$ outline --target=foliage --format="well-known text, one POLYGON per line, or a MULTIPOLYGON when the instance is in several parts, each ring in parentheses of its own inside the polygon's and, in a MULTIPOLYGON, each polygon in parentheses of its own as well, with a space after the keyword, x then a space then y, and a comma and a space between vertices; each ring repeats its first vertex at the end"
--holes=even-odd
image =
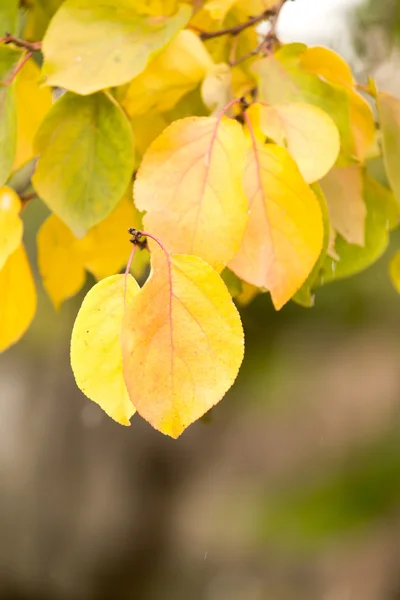
MULTIPOLYGON (((157 429, 174 438, 221 399, 234 382, 243 359, 244 341, 240 317, 232 298, 242 307, 261 291, 268 291, 277 311, 291 299, 303 306, 312 306, 317 287, 366 269, 386 251, 391 231, 400 223, 400 183, 397 165, 400 151, 400 101, 369 84, 362 95, 349 66, 340 56, 325 48, 294 44, 282 45, 276 37, 276 23, 285 0, 186 0, 103 0, 101 6, 88 0, 30 0, 20 9, 17 0, 7 0, 0 9, 0 26, 5 35, 0 41, 0 198, 0 349, 5 350, 22 336, 34 317, 36 302, 35 286, 22 241, 23 227, 20 214, 27 202, 42 200, 52 213, 37 231, 38 265, 43 284, 55 307, 81 290, 88 270, 99 282, 88 292, 76 319, 71 342, 71 363, 79 388, 118 422, 127 426, 135 410, 157 429), (368 160, 383 156, 390 189, 375 181, 368 172, 368 160), (16 173, 34 172, 18 195, 10 186, 16 173), (151 273, 141 288, 129 272, 141 281, 150 261, 151 273), (270 22, 264 34, 257 33, 257 23, 270 22), (128 227, 133 248, 129 256, 128 227)), ((399 290, 399 254, 392 261, 391 274, 399 290)))

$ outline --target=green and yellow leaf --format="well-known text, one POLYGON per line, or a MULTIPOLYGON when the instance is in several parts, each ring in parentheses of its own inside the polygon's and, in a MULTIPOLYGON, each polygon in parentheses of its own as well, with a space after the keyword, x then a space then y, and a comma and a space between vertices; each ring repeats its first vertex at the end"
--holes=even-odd
POLYGON ((88 97, 67 93, 54 104, 41 126, 36 137, 35 144, 40 157, 32 182, 39 196, 58 217, 78 236, 82 236, 92 227, 107 217, 121 199, 130 181, 134 163, 134 151, 131 127, 123 111, 109 95, 101 92, 88 97))

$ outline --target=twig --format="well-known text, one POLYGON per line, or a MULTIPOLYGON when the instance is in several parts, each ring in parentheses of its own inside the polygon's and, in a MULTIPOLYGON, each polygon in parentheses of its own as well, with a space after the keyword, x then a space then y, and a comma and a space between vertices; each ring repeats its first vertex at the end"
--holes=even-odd
POLYGON ((280 0, 276 6, 268 11, 269 13, 270 28, 259 45, 248 53, 234 60, 230 60, 228 64, 232 67, 235 66, 256 55, 262 53, 265 55, 269 55, 273 52, 275 43, 278 42, 276 31, 279 16, 283 6, 287 0, 280 0))
POLYGON ((12 43, 21 48, 28 50, 28 52, 33 53, 40 50, 42 46, 42 42, 33 42, 33 43, 17 38, 7 32, 3 38, 0 38, 0 43, 8 44, 12 43))
POLYGON ((204 31, 197 27, 190 26, 193 30, 200 33, 200 39, 204 41, 226 35, 230 35, 234 36, 240 34, 244 30, 272 17, 275 13, 275 8, 271 8, 258 15, 249 18, 247 21, 231 27, 229 27, 211 32, 204 31))

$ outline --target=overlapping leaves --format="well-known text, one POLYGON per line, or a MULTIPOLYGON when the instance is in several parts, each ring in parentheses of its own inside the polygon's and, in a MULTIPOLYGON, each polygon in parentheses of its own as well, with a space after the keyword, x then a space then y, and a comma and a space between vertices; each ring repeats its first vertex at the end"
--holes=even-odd
MULTIPOLYGON (((32 59, 20 70, 26 46, 0 45, 0 186, 16 173, 35 170, 26 198, 20 199, 9 187, 0 188, 0 350, 9 347, 23 335, 35 313, 37 295, 22 240, 23 228, 20 212, 36 193, 52 212, 40 227, 37 238, 39 275, 55 307, 82 289, 88 271, 98 281, 85 298, 75 323, 71 345, 71 362, 78 386, 112 418, 126 426, 135 411, 165 434, 175 437, 220 400, 234 382, 243 357, 243 331, 232 297, 243 306, 261 291, 268 291, 277 310, 291 299, 304 306, 312 306, 317 286, 362 271, 379 258, 388 246, 390 231, 399 224, 400 101, 375 89, 384 161, 391 190, 374 180, 367 172, 366 159, 377 136, 371 104, 360 94, 348 63, 328 49, 297 44, 282 45, 275 53, 265 44, 263 57, 254 57, 259 40, 254 28, 246 27, 238 36, 218 35, 208 39, 206 33, 233 26, 276 6, 273 0, 208 0, 203 3, 173 0, 104 0, 100 5, 86 0, 53 0, 45 4, 31 0, 24 30, 28 39, 39 39, 44 33, 42 74, 32 59), (132 275, 120 275, 129 258, 128 227, 143 228, 150 246, 151 274, 140 289, 132 275), (50 86, 66 89, 54 103, 50 86)), ((0 10, 2 29, 17 33, 15 2, 0 10)), ((131 271, 142 283, 150 253, 137 249, 131 271)), ((398 289, 399 258, 395 253, 389 272, 398 289)))

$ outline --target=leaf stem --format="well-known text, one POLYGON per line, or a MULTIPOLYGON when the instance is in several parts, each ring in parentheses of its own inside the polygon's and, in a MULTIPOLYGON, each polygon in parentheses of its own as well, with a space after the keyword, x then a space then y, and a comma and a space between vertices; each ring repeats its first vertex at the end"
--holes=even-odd
POLYGON ((137 247, 137 245, 133 245, 128 261, 126 269, 124 275, 124 307, 126 311, 126 304, 127 284, 127 278, 130 271, 131 266, 137 247))

